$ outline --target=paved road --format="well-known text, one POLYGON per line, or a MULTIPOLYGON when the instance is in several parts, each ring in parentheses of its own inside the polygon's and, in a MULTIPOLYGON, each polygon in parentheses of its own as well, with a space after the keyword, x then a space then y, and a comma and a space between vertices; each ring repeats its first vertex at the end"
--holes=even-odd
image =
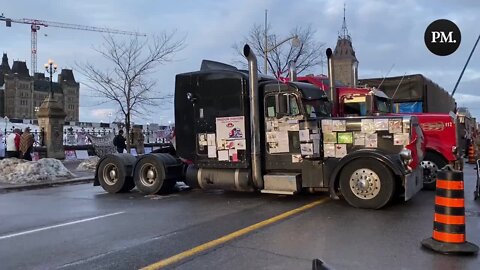
MULTIPOLYGON (((0 195, 0 269, 137 269, 195 247, 290 210, 317 200, 323 196, 300 196, 296 197, 235 193, 192 191, 178 193, 167 196, 143 196, 137 193, 111 195, 104 193, 102 189, 85 184, 4 194, 0 195)), ((311 269, 311 260, 318 257, 337 269, 479 269, 480 257, 458 257, 438 255, 420 248, 420 241, 431 235, 434 192, 423 192, 407 203, 398 203, 378 212, 351 208, 343 201, 327 201, 304 212, 260 229, 171 265, 174 269, 311 269)), ((470 165, 466 169, 467 237, 469 241, 480 244, 480 202, 474 202, 471 193, 474 183, 474 171, 470 165)))

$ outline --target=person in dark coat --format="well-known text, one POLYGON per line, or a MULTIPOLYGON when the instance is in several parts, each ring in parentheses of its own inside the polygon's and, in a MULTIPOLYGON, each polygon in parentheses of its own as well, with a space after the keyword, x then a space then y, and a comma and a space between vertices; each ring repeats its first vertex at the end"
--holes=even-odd
POLYGON ((123 135, 123 130, 118 131, 120 132, 114 137, 113 143, 115 147, 116 146, 118 153, 123 153, 126 148, 126 140, 123 135))

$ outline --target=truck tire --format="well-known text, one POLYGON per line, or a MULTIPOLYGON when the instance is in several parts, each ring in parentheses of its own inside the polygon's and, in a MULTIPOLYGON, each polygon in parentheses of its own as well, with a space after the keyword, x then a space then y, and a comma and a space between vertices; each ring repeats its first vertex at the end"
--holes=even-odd
POLYGON ((176 183, 175 181, 171 180, 165 180, 166 176, 165 167, 164 163, 159 160, 156 156, 151 155, 147 155, 140 159, 137 163, 135 167, 134 174, 134 181, 136 186, 142 193, 147 194, 163 194, 171 192, 176 183))
POLYGON ((424 178, 423 188, 426 190, 435 190, 436 186, 436 182, 437 172, 447 164, 443 157, 435 153, 429 152, 427 152, 425 156, 423 161, 421 163, 422 169, 423 167, 423 180, 424 178))
POLYGON ((341 170, 340 177, 340 189, 343 196, 348 203, 353 206, 358 208, 379 209, 385 206, 395 195, 395 179, 390 169, 382 163, 373 159, 367 159, 357 159, 349 163, 341 170))
POLYGON ((107 156, 99 165, 97 173, 97 177, 102 188, 109 193, 114 193, 127 192, 134 188, 134 183, 132 178, 128 174, 125 165, 126 165, 119 157, 115 156, 107 156))

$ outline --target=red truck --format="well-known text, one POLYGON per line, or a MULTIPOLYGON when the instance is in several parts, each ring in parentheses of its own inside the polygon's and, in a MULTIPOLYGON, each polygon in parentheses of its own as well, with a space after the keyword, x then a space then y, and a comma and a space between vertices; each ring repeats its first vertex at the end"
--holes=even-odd
MULTIPOLYGON (((393 110, 392 101, 384 92, 374 88, 348 87, 336 82, 336 91, 335 95, 339 105, 334 110, 334 114, 339 117, 354 116, 379 115, 413 115, 417 116, 425 137, 426 147, 426 154, 421 164, 424 171, 424 189, 434 189, 437 171, 444 166, 448 164, 454 165, 457 169, 461 169, 463 164, 460 154, 456 128, 456 119, 452 114, 440 113, 397 113, 393 110)), ((328 91, 329 79, 325 76, 317 76, 310 75, 296 77, 296 81, 314 84, 323 90, 328 91)), ((283 81, 290 81, 287 77, 283 81)))

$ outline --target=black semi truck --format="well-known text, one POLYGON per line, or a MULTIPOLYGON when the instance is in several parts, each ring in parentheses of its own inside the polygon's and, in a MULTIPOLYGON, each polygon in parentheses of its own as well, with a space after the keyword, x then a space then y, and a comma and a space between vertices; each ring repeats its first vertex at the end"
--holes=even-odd
MULTIPOLYGON (((332 104, 323 91, 314 85, 297 82, 282 83, 270 77, 257 76, 256 56, 247 44, 243 51, 249 63, 249 71, 239 70, 229 65, 204 62, 200 71, 176 75, 175 98, 176 156, 166 153, 148 154, 137 159, 127 154, 115 154, 104 157, 98 163, 95 184, 110 190, 109 186, 116 185, 114 192, 130 190, 135 184, 142 192, 153 193, 167 191, 175 181, 182 180, 191 187, 280 194, 294 194, 300 192, 328 191, 333 198, 338 198, 337 194, 341 193, 348 203, 356 207, 377 209, 384 206, 397 195, 403 195, 406 201, 422 188, 422 172, 419 164, 423 157, 423 135, 415 116, 363 117, 331 117, 332 104)), ((327 53, 331 64, 331 49, 327 53)))

